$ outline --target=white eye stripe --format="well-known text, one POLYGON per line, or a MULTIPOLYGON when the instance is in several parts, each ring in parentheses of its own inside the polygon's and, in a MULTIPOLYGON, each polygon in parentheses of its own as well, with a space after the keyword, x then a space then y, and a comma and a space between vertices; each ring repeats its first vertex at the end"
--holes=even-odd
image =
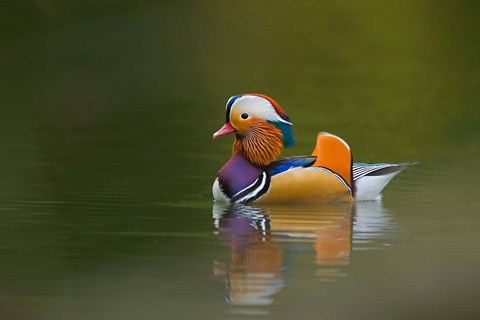
MULTIPOLYGON (((255 117, 263 119, 268 121, 281 122, 291 125, 293 124, 287 121, 280 117, 274 108, 269 101, 261 97, 255 96, 250 96, 246 95, 238 98, 233 102, 232 106, 232 110, 235 109, 239 110, 243 113, 247 113, 251 117, 255 117)), ((229 101, 233 99, 233 96, 229 101)))

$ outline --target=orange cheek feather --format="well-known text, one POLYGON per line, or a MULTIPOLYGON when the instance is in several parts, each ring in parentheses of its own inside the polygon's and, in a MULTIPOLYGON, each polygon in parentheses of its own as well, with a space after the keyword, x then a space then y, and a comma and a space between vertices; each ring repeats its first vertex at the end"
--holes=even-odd
POLYGON ((231 113, 230 118, 230 122, 235 129, 241 133, 241 132, 245 132, 251 126, 255 123, 263 120, 255 119, 241 119, 238 111, 235 110, 231 113))

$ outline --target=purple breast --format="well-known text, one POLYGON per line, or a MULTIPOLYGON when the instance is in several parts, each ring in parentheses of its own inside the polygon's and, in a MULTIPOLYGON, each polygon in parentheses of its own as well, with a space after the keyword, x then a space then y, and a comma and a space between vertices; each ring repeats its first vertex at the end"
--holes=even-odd
POLYGON ((244 158, 238 155, 233 155, 227 163, 219 170, 218 174, 218 178, 221 186, 223 190, 230 198, 237 193, 250 185, 261 175, 264 170, 262 168, 255 166, 248 161, 244 158))

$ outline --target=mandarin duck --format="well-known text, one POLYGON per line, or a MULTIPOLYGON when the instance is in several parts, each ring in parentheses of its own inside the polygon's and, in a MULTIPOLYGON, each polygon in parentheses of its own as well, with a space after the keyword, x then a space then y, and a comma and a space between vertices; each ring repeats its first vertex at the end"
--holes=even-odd
POLYGON ((390 180, 413 162, 396 164, 380 163, 373 164, 361 163, 353 163, 350 147, 342 138, 329 133, 322 132, 318 134, 315 147, 310 156, 279 158, 284 147, 294 146, 294 139, 291 128, 292 124, 286 113, 276 101, 264 94, 241 94, 230 97, 226 105, 226 123, 212 135, 215 138, 229 134, 235 134, 232 156, 219 171, 213 185, 213 193, 215 201, 238 203, 270 204, 275 203, 330 203, 334 202, 374 200, 381 198, 381 192, 390 180))

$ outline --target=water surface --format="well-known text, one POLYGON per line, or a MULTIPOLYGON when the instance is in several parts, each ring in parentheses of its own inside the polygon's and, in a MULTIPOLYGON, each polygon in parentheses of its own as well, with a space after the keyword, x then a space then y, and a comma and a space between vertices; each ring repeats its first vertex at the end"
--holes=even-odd
POLYGON ((2 319, 319 319, 478 319, 480 202, 477 192, 480 179, 479 86, 478 6, 469 0, 450 3, 407 1, 397 5, 381 2, 282 2, 275 5, 250 1, 228 4, 220 1, 172 2, 137 1, 133 4, 115 4, 86 1, 79 4, 37 0, 29 4, 11 3, 2 11, 0 85, 1 116, 0 159, 0 315, 2 319), (278 100, 293 120, 297 146, 284 155, 310 154, 317 131, 328 131, 342 136, 352 147, 355 162, 421 162, 396 177, 385 191, 383 200, 346 206, 221 206, 212 201, 211 186, 216 172, 229 157, 231 138, 210 139, 224 120, 224 103, 233 94, 252 91, 269 94, 278 100))

